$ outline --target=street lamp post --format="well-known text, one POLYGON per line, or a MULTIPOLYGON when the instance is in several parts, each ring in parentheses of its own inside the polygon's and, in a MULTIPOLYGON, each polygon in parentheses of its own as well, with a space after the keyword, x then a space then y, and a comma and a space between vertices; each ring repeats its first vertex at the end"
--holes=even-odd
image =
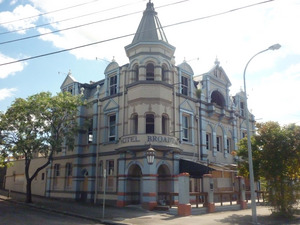
POLYGON ((245 104, 245 112, 247 131, 247 136, 248 156, 249 168, 250 182, 251 200, 252 218, 252 222, 253 224, 257 224, 256 201, 255 194, 254 180, 253 165, 252 155, 251 142, 250 132, 249 121, 249 117, 247 101, 246 82, 245 76, 248 65, 252 60, 255 57, 260 54, 269 50, 276 50, 280 48, 282 46, 279 44, 275 44, 266 49, 261 51, 257 53, 253 56, 250 59, 247 63, 244 70, 243 77, 244 84, 245 104))

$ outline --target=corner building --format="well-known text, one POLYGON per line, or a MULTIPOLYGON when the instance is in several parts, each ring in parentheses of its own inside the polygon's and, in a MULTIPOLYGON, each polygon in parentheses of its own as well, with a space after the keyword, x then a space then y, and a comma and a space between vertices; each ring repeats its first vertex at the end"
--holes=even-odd
MULTIPOLYGON (((61 87, 61 91, 69 91, 75 95, 84 92, 83 98, 89 105, 79 109, 78 122, 82 125, 88 122, 89 128, 81 131, 76 139, 76 147, 72 150, 67 149, 57 154, 50 167, 45 171, 46 177, 44 182, 39 184, 44 191, 41 195, 82 200, 102 202, 104 195, 107 203, 122 207, 131 204, 141 204, 144 208, 153 209, 156 205, 167 203, 169 192, 178 192, 178 174, 187 171, 190 175, 190 192, 202 191, 202 180, 203 174, 212 173, 214 178, 214 189, 219 191, 226 190, 232 190, 232 186, 236 172, 236 165, 237 159, 234 153, 237 149, 237 142, 246 135, 246 127, 244 113, 244 93, 240 92, 233 97, 229 95, 230 81, 217 59, 212 67, 207 73, 195 76, 191 67, 186 61, 176 66, 174 58, 175 47, 169 43, 155 11, 153 3, 149 2, 144 13, 132 42, 124 48, 130 63, 120 66, 114 59, 105 70, 105 79, 87 84, 78 83, 69 72, 61 87), (155 157, 152 165, 147 162, 146 152, 151 146, 155 151, 155 157)), ((7 175, 7 186, 12 178, 12 170, 7 175)), ((254 128, 254 117, 250 114, 251 127, 254 128)))

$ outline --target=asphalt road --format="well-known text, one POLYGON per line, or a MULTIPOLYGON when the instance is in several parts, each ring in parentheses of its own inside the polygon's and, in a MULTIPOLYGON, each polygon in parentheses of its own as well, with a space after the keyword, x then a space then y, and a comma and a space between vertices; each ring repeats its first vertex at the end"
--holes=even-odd
POLYGON ((12 203, 13 202, 4 201, 0 199, 0 225, 45 225, 87 225, 96 224, 101 225, 95 222, 79 218, 64 215, 52 212, 50 212, 39 209, 18 204, 12 203))

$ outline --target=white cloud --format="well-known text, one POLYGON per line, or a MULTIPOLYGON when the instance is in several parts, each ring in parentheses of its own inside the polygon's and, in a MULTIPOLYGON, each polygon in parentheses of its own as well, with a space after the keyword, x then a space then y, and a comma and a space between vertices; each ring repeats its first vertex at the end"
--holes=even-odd
POLYGON ((285 71, 281 73, 277 72, 269 76, 264 77, 257 81, 256 86, 248 92, 249 96, 249 109, 253 108, 253 112, 256 118, 261 118, 265 121, 273 120, 274 121, 279 121, 284 124, 300 121, 300 106, 298 103, 298 98, 300 95, 300 64, 295 64, 297 65, 292 65, 285 71))
MULTIPOLYGON (((22 62, 18 62, 20 63, 16 63, 8 65, 2 66, 0 69, 0 79, 3 79, 9 76, 9 75, 13 75, 17 72, 18 72, 22 71, 27 64, 28 63, 22 62)), ((15 61, 16 59, 6 56, 0 53, 0 62, 3 63, 15 61)))
MULTIPOLYGON (((38 10, 28 4, 24 5, 20 5, 16 7, 13 11, 14 12, 5 11, 0 13, 0 21, 3 21, 1 25, 9 31, 18 30, 35 26, 34 24, 38 19, 38 17, 29 18, 24 20, 22 19, 32 16, 40 14, 38 10), (12 23, 7 23, 5 22, 10 22, 12 23), (16 21, 15 22, 11 22, 12 21, 16 21)), ((18 33, 23 34, 25 33, 25 30, 20 30, 22 31, 18 31, 18 33)))
MULTIPOLYGON (((231 94, 235 94, 243 84, 242 76, 246 63, 256 53, 274 44, 279 43, 283 46, 279 51, 273 52, 269 51, 257 57, 252 61, 247 70, 247 80, 254 91, 249 93, 249 104, 257 118, 287 121, 288 114, 296 114, 300 111, 298 105, 287 103, 299 94, 296 88, 300 86, 299 77, 299 65, 282 66, 279 62, 286 60, 292 55, 300 62, 300 33, 297 29, 297 21, 300 21, 300 0, 278 0, 231 12, 227 14, 167 28, 164 29, 170 44, 176 47, 175 55, 177 64, 181 63, 185 57, 188 60, 200 58, 189 62, 196 74, 207 72, 213 65, 217 56, 232 83, 231 94), (263 71, 271 71, 272 76, 258 77, 257 73, 263 71), (281 73, 275 71, 286 70, 281 73)), ((40 37, 40 40, 46 41, 60 49, 65 49, 94 42, 101 41, 136 32, 143 13, 140 13, 79 28, 40 37)), ((104 11, 91 16, 85 17, 54 24, 49 28, 40 28, 37 32, 42 33, 114 17, 134 12, 145 10, 147 0, 135 0, 127 1, 115 0, 113 1, 99 1, 66 10, 44 15, 42 19, 51 22, 95 12, 104 11), (128 5, 114 10, 105 10, 122 5, 128 5)), ((203 1, 193 0, 161 8, 159 6, 175 2, 177 0, 167 0, 161 1, 153 0, 159 19, 163 26, 219 13, 260 2, 256 0, 217 0, 203 1)), ((70 52, 78 58, 93 60, 97 57, 111 59, 115 56, 116 61, 121 65, 128 62, 125 52, 124 47, 132 42, 133 36, 127 38, 110 41, 76 50, 70 52)), ((83 0, 66 1, 55 0, 30 0, 39 12, 47 12, 87 2, 83 0)), ((1 18, 2 12, 0 16, 1 21, 11 20, 11 18, 1 18)), ((12 15, 18 15, 16 8, 12 15)), ((7 77, 3 75, 1 70, 0 77, 7 77)), ((22 9, 26 6, 18 6, 22 9)), ((3 74, 11 74, 7 72, 3 74)))
POLYGON ((12 97, 17 90, 16 88, 3 88, 5 89, 0 89, 0 101, 5 99, 9 97, 12 97))

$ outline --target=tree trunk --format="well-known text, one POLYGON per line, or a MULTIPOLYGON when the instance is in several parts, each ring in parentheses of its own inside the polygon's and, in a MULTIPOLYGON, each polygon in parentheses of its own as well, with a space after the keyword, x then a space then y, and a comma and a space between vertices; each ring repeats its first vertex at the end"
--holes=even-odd
POLYGON ((32 199, 31 186, 32 181, 31 183, 32 180, 31 179, 27 179, 26 190, 26 203, 32 203, 32 199))

